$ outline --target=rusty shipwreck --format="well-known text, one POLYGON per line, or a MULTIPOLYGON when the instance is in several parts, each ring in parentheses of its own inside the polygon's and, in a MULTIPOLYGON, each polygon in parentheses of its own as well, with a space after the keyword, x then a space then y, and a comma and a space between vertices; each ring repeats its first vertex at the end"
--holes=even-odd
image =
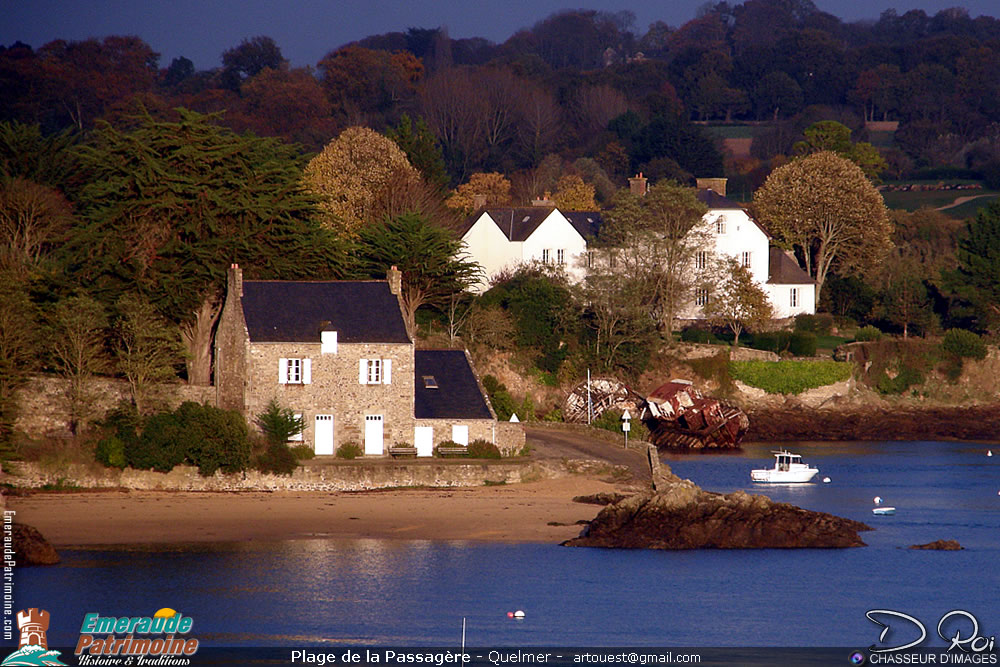
POLYGON ((687 380, 675 379, 664 384, 649 394, 641 404, 639 416, 650 432, 649 440, 660 449, 687 449, 738 448, 749 427, 749 420, 746 414, 739 408, 705 396, 687 380))

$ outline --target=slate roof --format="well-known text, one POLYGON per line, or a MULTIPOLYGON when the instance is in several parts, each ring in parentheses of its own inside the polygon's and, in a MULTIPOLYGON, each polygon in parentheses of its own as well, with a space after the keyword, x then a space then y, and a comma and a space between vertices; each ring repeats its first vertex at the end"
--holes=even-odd
POLYGON ((794 285, 807 284, 816 284, 814 280, 791 258, 782 249, 773 246, 769 250, 769 269, 768 284, 790 284, 794 285))
POLYGON ((418 419, 436 419, 440 418, 461 419, 489 419, 493 418, 463 350, 415 350, 415 397, 414 416, 418 419), (423 376, 434 376, 438 389, 430 389, 425 387, 423 376))
POLYGON ((390 291, 387 281, 341 281, 319 282, 291 281, 244 281, 242 303, 251 342, 320 342, 320 331, 336 331, 338 343, 372 342, 377 343, 410 343, 397 298, 390 291))
POLYGON ((591 239, 596 237, 600 228, 603 224, 603 219, 599 211, 571 211, 569 212, 562 212, 564 216, 584 239, 591 239))

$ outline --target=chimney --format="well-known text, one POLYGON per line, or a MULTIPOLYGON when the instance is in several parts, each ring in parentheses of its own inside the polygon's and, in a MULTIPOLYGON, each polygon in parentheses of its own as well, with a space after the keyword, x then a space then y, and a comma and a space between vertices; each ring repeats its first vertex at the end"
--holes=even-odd
POLYGON ((243 280, 242 271, 238 264, 232 263, 227 272, 227 286, 228 298, 242 298, 243 294, 243 280))
POLYGON ((401 274, 396 265, 393 265, 387 273, 387 280, 389 285, 390 291, 393 295, 399 296, 401 292, 401 274))
POLYGON ((550 192, 545 192, 541 198, 534 199, 530 202, 533 207, 554 207, 555 203, 550 199, 550 192))
POLYGON ((628 179, 629 182, 630 192, 635 195, 641 197, 645 196, 647 192, 647 185, 648 179, 643 176, 641 172, 635 176, 628 179))
POLYGON ((727 196, 726 190, 727 186, 727 178, 696 178, 697 190, 711 190, 717 194, 724 197, 727 196))
POLYGON ((472 194, 473 204, 473 209, 477 211, 485 207, 487 203, 487 194, 472 194))

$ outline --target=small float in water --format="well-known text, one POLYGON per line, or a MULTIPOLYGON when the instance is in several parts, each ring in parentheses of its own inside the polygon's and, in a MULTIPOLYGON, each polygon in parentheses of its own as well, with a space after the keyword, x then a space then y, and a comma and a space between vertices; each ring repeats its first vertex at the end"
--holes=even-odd
POLYGON ((896 508, 891 506, 882 506, 883 499, 879 496, 875 496, 874 501, 877 506, 871 510, 874 515, 894 515, 896 512, 896 508))

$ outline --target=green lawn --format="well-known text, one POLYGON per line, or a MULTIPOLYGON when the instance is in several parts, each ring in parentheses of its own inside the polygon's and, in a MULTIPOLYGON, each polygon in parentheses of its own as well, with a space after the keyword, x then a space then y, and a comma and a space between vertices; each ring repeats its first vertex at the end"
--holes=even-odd
POLYGON ((990 195, 967 202, 955 207, 942 211, 947 215, 955 219, 961 220, 973 218, 981 208, 985 208, 989 203, 1000 199, 1000 193, 991 193, 990 195))

